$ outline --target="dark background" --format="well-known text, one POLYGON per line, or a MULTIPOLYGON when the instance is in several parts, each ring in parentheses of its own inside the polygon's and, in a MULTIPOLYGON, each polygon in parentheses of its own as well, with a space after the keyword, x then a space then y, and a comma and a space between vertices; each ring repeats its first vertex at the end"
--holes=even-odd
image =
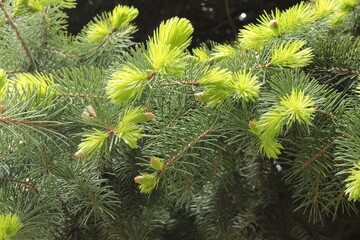
POLYGON ((269 11, 276 8, 285 9, 301 1, 298 0, 275 0, 271 1, 261 0, 78 0, 77 8, 68 10, 69 17, 69 31, 74 34, 78 33, 93 17, 105 11, 111 11, 117 4, 133 6, 139 10, 139 15, 134 23, 138 26, 138 31, 133 38, 135 42, 144 42, 161 21, 168 19, 175 16, 184 17, 190 20, 195 29, 193 40, 193 46, 197 46, 203 42, 208 43, 210 40, 218 42, 223 42, 235 40, 237 36, 238 31, 242 26, 254 21, 264 10, 269 11))

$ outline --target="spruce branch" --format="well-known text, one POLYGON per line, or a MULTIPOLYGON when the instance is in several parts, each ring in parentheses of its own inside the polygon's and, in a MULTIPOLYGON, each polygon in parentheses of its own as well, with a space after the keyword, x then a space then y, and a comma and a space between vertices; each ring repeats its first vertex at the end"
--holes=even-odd
POLYGON ((15 73, 21 73, 26 72, 26 69, 20 68, 21 69, 8 70, 4 71, 8 74, 15 73))
POLYGON ((191 141, 184 147, 172 157, 170 161, 169 161, 158 171, 156 176, 158 177, 162 175, 166 170, 166 169, 174 164, 174 162, 178 159, 184 154, 198 142, 204 138, 209 134, 218 128, 216 126, 208 129, 199 135, 191 141))
POLYGON ((5 124, 8 125, 12 124, 19 125, 25 125, 31 127, 36 126, 47 129, 54 129, 54 127, 49 125, 49 124, 42 122, 32 121, 24 119, 17 119, 12 117, 0 116, 0 122, 5 124))
POLYGON ((14 179, 6 179, 2 178, 4 179, 0 179, 0 182, 10 182, 12 183, 24 185, 25 187, 29 187, 33 189, 37 194, 39 194, 39 190, 38 187, 34 186, 36 185, 32 183, 27 181, 22 181, 14 179))
POLYGON ((66 52, 54 46, 48 45, 47 46, 55 51, 68 58, 69 58, 74 61, 78 61, 78 59, 74 56, 73 56, 66 52))
POLYGON ((72 93, 57 93, 57 97, 61 98, 64 97, 82 98, 106 98, 106 96, 102 96, 98 95, 90 94, 72 93))
POLYGON ((194 81, 196 82, 186 81, 180 81, 178 82, 168 83, 164 83, 163 86, 171 86, 182 85, 195 86, 199 86, 200 84, 200 82, 194 81))
POLYGON ((334 115, 325 111, 325 110, 320 109, 319 107, 315 107, 315 110, 324 114, 331 118, 336 119, 334 120, 338 120, 338 118, 334 115))
POLYGON ((309 159, 309 160, 303 163, 300 167, 301 171, 302 170, 306 168, 313 162, 328 151, 331 147, 335 145, 337 140, 333 140, 335 141, 330 142, 328 145, 323 148, 309 159))
POLYGON ((330 72, 344 73, 350 75, 354 75, 358 76, 360 75, 360 71, 347 69, 346 68, 334 67, 327 68, 325 67, 315 67, 314 69, 316 70, 330 72))
POLYGON ((24 40, 16 24, 13 20, 12 18, 7 11, 3 1, 0 1, 0 8, 3 12, 8 22, 16 34, 17 37, 25 53, 29 60, 30 64, 30 66, 37 68, 36 62, 35 61, 31 54, 31 53, 24 40))

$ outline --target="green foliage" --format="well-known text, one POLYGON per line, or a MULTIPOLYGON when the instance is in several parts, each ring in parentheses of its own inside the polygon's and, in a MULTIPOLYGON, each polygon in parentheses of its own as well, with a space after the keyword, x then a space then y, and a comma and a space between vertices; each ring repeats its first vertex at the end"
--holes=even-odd
POLYGON ((354 168, 350 169, 349 172, 350 176, 345 180, 347 189, 346 188, 345 193, 349 195, 349 201, 354 201, 359 199, 360 195, 360 173, 359 169, 360 169, 359 163, 355 164, 354 163, 354 168))
POLYGON ((238 42, 225 44, 213 43, 189 49, 194 29, 189 20, 177 16, 162 22, 145 43, 134 44, 131 40, 136 28, 133 22, 138 14, 138 9, 120 5, 90 21, 79 34, 72 36, 66 31, 67 17, 63 9, 73 7, 75 0, 8 0, 0 2, 0 207, 0 224, 13 227, 4 234, 0 226, 0 239, 156 239, 331 239, 336 225, 345 230, 347 221, 356 223, 357 201, 359 197, 360 113, 358 92, 359 80, 359 0, 317 0, 311 3, 302 2, 284 11, 277 10, 261 15, 258 24, 250 24, 240 31, 238 42))
POLYGON ((130 22, 136 18, 138 14, 138 10, 132 7, 118 5, 113 11, 102 16, 97 18, 87 26, 86 32, 87 38, 90 42, 97 43, 102 42, 110 35, 114 32, 129 25, 130 22))
POLYGON ((297 32, 309 26, 314 23, 315 19, 310 6, 304 2, 300 3, 282 12, 278 9, 277 9, 269 14, 265 12, 259 19, 259 25, 251 24, 247 25, 244 29, 240 31, 239 36, 240 43, 247 48, 255 48, 259 49, 263 48, 268 41, 293 32, 297 32), (271 20, 276 20, 278 25, 276 28, 272 28, 269 24, 271 20))
POLYGON ((7 240, 11 238, 17 234, 17 233, 23 226, 16 214, 12 215, 13 214, 9 214, 5 216, 4 215, 0 215, 0 239, 3 240, 7 240))
POLYGON ((311 60, 313 55, 311 54, 312 50, 309 48, 304 49, 300 51, 299 50, 307 43, 304 41, 298 40, 300 41, 290 41, 285 44, 281 43, 279 46, 275 47, 272 53, 271 64, 275 66, 286 67, 296 68, 297 67, 304 67, 308 65, 313 60, 311 60))

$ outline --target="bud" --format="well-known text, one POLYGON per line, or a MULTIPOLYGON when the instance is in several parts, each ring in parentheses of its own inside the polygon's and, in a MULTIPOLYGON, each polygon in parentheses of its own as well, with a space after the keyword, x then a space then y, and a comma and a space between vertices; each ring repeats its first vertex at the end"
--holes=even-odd
POLYGON ((26 143, 22 140, 20 140, 19 143, 21 145, 25 144, 26 143))
POLYGON ((5 106, 1 105, 0 106, 0 114, 4 113, 5 111, 5 106))
POLYGON ((278 20, 271 20, 269 23, 269 27, 273 29, 277 29, 279 25, 277 21, 278 20))
POLYGON ((142 182, 144 179, 144 177, 142 176, 136 176, 134 179, 134 181, 138 184, 142 184, 142 182))
POLYGON ((252 129, 256 128, 256 122, 252 121, 249 121, 248 125, 250 129, 252 129))
POLYGON ((146 113, 142 113, 145 115, 146 119, 146 121, 148 121, 152 120, 155 116, 153 113, 147 112, 146 113))
POLYGON ((74 156, 77 158, 82 158, 86 156, 86 153, 82 150, 81 149, 75 153, 74 156))
POLYGON ((91 105, 87 105, 82 114, 82 118, 87 118, 96 117, 97 115, 94 109, 91 105))
POLYGON ((208 64, 210 65, 214 64, 215 60, 214 58, 209 58, 207 61, 208 64))
POLYGON ((148 74, 147 72, 147 80, 150 80, 157 74, 153 72, 149 72, 148 74))
POLYGON ((155 166, 157 163, 157 161, 156 157, 151 157, 150 162, 151 165, 155 166))
POLYGON ((198 93, 196 93, 194 94, 195 98, 202 102, 203 100, 204 93, 202 92, 198 93))

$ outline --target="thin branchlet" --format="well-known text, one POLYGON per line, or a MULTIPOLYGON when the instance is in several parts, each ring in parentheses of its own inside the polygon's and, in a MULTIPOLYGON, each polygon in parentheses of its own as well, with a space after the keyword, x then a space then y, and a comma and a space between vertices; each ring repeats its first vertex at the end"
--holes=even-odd
POLYGON ((66 97, 83 98, 106 98, 106 96, 101 96, 92 94, 88 94, 72 93, 59 93, 58 92, 57 97, 61 98, 62 97, 66 97))
POLYGON ((191 141, 184 147, 172 157, 170 161, 169 161, 158 171, 157 176, 159 176, 163 174, 166 170, 169 167, 178 159, 191 148, 198 142, 204 138, 216 129, 216 127, 211 127, 213 128, 208 129, 199 135, 191 141))
POLYGON ((314 108, 316 109, 316 111, 320 112, 326 115, 331 118, 336 119, 334 120, 338 120, 338 118, 334 115, 325 111, 326 110, 323 110, 318 107, 314 108))
POLYGON ((328 145, 323 148, 309 159, 309 160, 303 163, 300 167, 301 170, 305 169, 307 167, 313 162, 321 156, 326 152, 333 146, 335 145, 337 140, 333 140, 335 141, 330 142, 328 145))
POLYGON ((36 68, 36 63, 30 51, 21 34, 16 24, 13 20, 12 18, 7 11, 3 1, 0 1, 0 8, 3 12, 9 24, 16 34, 17 38, 19 41, 28 59, 29 59, 30 65, 36 68))
POLYGON ((47 124, 43 122, 36 122, 23 119, 18 119, 11 117, 4 116, 0 116, 0 122, 1 122, 7 125, 13 124, 20 125, 32 126, 36 126, 48 129, 53 129, 54 127, 47 124))
POLYGON ((34 186, 36 185, 32 183, 27 181, 22 181, 14 179, 0 179, 0 182, 10 182, 12 183, 24 185, 24 186, 32 188, 36 193, 39 193, 39 190, 37 186, 34 186))
POLYGON ((334 72, 346 74, 351 75, 356 75, 356 76, 360 75, 360 71, 347 69, 346 68, 334 67, 327 68, 325 67, 316 67, 315 70, 322 71, 330 72, 334 72))

